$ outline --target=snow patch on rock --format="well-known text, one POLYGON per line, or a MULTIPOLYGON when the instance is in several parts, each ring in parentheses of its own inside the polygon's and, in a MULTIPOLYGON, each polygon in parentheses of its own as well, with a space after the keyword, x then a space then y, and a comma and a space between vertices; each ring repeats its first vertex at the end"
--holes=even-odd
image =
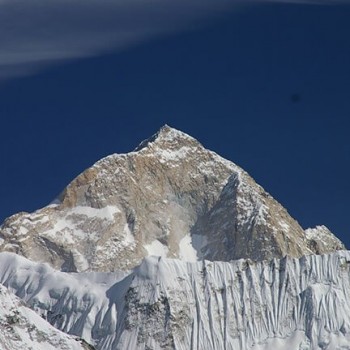
POLYGON ((179 256, 181 260, 190 262, 194 262, 198 261, 197 250, 193 247, 192 243, 192 239, 190 235, 191 234, 188 234, 182 238, 179 244, 179 256))
POLYGON ((166 245, 162 244, 159 240, 155 240, 151 242, 151 243, 144 246, 147 251, 149 256, 156 256, 167 257, 167 255, 169 250, 166 245))

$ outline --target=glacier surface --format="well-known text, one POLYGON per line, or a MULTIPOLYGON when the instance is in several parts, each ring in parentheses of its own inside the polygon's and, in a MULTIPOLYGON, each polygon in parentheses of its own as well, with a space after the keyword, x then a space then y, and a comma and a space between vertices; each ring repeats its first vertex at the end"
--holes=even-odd
POLYGON ((244 259, 228 262, 186 262, 154 256, 145 258, 139 266, 129 271, 105 273, 67 273, 56 271, 46 264, 38 264, 11 253, 0 253, 0 281, 30 305, 53 325, 61 330, 81 337, 99 349, 196 349, 201 350, 218 349, 277 350, 281 349, 300 350, 331 350, 350 349, 350 251, 340 251, 327 255, 312 255, 299 258, 286 258, 260 262, 244 259))

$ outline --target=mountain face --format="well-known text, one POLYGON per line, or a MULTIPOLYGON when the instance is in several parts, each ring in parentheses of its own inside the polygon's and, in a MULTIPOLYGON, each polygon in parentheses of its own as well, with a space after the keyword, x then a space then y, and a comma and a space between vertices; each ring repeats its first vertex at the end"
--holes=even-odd
POLYGON ((309 255, 297 259, 288 257, 260 262, 243 259, 230 262, 184 262, 177 259, 168 259, 154 256, 145 258, 141 265, 129 272, 97 273, 67 273, 56 271, 47 265, 34 263, 12 253, 0 253, 0 281, 30 305, 57 328, 83 338, 100 350, 143 350, 147 349, 226 350, 341 350, 350 349, 350 252, 341 251, 326 255, 309 255))
POLYGON ((158 133, 142 143, 132 153, 111 155, 99 161, 72 181, 54 203, 33 213, 20 213, 8 218, 0 228, 0 250, 14 252, 35 261, 47 262, 55 268, 64 271, 104 271, 127 270, 140 264, 143 258, 154 255, 194 262, 202 260, 227 261, 243 258, 259 261, 287 256, 296 257, 311 254, 321 254, 344 248, 341 242, 325 228, 320 227, 305 232, 280 204, 276 201, 244 171, 236 165, 207 150, 196 139, 165 125, 158 133))
POLYGON ((134 151, 127 154, 115 154, 102 159, 74 179, 53 203, 33 213, 18 213, 7 219, 0 227, 0 348, 8 350, 36 349, 63 349, 134 350, 234 350, 350 350, 350 254, 339 240, 324 226, 303 230, 279 203, 275 200, 241 168, 206 149, 196 139, 165 125, 158 133, 141 143, 134 151))
POLYGON ((0 284, 0 348, 4 350, 55 350, 59 349, 64 350, 92 350, 94 349, 82 340, 78 338, 70 336, 58 330, 52 326, 31 309, 25 305, 23 301, 16 297, 0 284))

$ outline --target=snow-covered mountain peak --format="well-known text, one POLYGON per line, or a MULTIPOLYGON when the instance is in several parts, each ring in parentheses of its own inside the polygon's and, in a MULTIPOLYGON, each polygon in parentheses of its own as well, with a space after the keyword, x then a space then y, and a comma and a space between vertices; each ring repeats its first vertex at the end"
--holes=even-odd
POLYGON ((165 125, 152 137, 145 141, 133 152, 108 156, 87 169, 68 185, 57 202, 33 213, 21 213, 9 218, 0 228, 0 249, 16 252, 36 261, 45 261, 64 271, 84 271, 88 270, 109 271, 134 268, 143 258, 152 255, 191 261, 206 259, 214 261, 228 261, 241 258, 261 260, 286 256, 298 257, 315 252, 324 253, 344 248, 340 241, 335 241, 330 233, 323 233, 333 244, 327 245, 308 235, 280 204, 276 201, 243 170, 235 164, 206 149, 195 138, 165 125))
POLYGON ((84 171, 68 185, 58 199, 34 213, 18 213, 7 219, 0 227, 0 281, 8 290, 0 285, 0 348, 8 350, 38 349, 92 349, 91 344, 98 350, 130 349, 257 350, 285 349, 296 350, 327 350, 350 349, 350 287, 350 252, 342 251, 345 247, 324 225, 304 231, 282 206, 237 165, 206 149, 195 138, 165 125, 155 135, 141 143, 132 153, 108 155, 84 171), (30 306, 53 326, 76 337, 60 333, 26 306, 30 306))
POLYGON ((201 146, 199 142, 195 139, 187 134, 181 131, 171 127, 166 124, 160 128, 160 130, 149 138, 141 142, 139 146, 135 150, 135 152, 142 150, 146 147, 150 147, 154 146, 166 149, 172 148, 173 149, 180 148, 186 146, 190 146, 194 147, 201 146))
POLYGON ((317 254, 320 254, 327 246, 327 249, 332 249, 336 250, 343 246, 344 250, 345 248, 342 243, 327 227, 323 225, 319 225, 314 228, 310 228, 305 230, 305 234, 308 240, 310 248, 317 254))

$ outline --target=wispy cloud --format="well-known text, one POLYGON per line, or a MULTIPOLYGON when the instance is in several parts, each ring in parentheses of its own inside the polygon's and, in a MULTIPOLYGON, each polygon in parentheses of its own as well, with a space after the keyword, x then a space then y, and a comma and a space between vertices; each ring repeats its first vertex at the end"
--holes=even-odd
POLYGON ((232 6, 232 1, 227 0, 106 0, 0 0, 0 77, 8 77, 25 74, 49 64, 62 60, 83 57, 97 54, 103 50, 123 48, 152 37, 176 31, 186 27, 191 21, 212 16, 232 6))
MULTIPOLYGON (((184 29, 193 21, 209 19, 214 16, 243 4, 243 1, 233 0, 84 0, 0 0, 0 78, 6 78, 30 73, 47 65, 64 60, 95 55, 107 50, 122 48, 138 43, 158 35, 162 35, 184 29)), ((331 0, 314 1, 310 0, 269 0, 278 2, 328 4, 336 2, 331 0)), ((264 0, 258 0, 246 2, 264 2, 264 0)))

